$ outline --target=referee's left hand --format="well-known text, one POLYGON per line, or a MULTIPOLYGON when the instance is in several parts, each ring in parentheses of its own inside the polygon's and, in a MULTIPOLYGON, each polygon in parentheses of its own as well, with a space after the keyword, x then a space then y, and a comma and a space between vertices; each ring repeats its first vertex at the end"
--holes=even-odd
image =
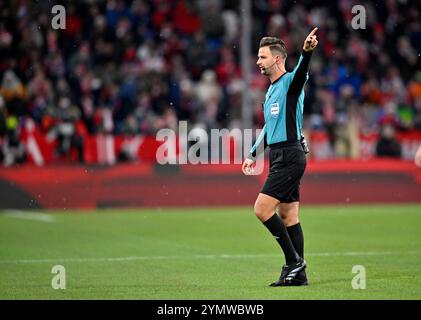
POLYGON ((316 26, 307 37, 304 42, 303 50, 306 51, 313 51, 317 45, 318 44, 317 37, 315 34, 318 29, 316 26))

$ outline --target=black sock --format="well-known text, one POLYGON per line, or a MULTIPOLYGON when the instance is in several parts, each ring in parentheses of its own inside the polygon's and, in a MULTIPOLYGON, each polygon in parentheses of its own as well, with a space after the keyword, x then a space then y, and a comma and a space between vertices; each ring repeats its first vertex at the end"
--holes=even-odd
POLYGON ((285 256, 286 264, 294 264, 297 260, 297 253, 291 240, 289 236, 286 228, 282 220, 275 212, 273 216, 263 223, 265 226, 271 233, 275 238, 281 247, 283 251, 285 256))
POLYGON ((295 225, 287 227, 287 230, 292 243, 296 251, 299 255, 300 257, 304 258, 304 238, 302 230, 300 223, 295 224, 295 225))

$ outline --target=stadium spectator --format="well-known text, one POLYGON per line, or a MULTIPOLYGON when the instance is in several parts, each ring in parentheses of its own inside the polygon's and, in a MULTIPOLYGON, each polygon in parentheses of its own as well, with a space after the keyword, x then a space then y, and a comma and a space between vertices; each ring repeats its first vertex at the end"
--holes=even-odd
POLYGON ((395 131, 394 127, 390 124, 386 124, 382 126, 380 138, 376 146, 376 155, 380 157, 394 157, 396 158, 401 156, 401 146, 399 142, 396 138, 395 131))
POLYGON ((57 124, 51 134, 56 136, 58 142, 57 153, 57 157, 65 159, 71 159, 71 151, 76 149, 78 162, 83 162, 83 135, 81 127, 77 125, 80 117, 80 110, 76 106, 72 104, 69 98, 63 97, 59 101, 59 106, 56 114, 57 124))
POLYGON ((22 116, 24 113, 24 101, 26 97, 26 92, 25 87, 14 71, 9 69, 4 73, 0 88, 0 95, 4 98, 6 105, 7 110, 9 114, 18 116, 22 116))
POLYGON ((20 139, 20 129, 18 123, 18 119, 16 115, 9 115, 6 119, 6 130, 4 140, 1 145, 3 162, 4 166, 8 167, 16 163, 19 164, 25 162, 27 156, 25 147, 20 139))
POLYGON ((417 71, 414 76, 408 87, 408 103, 411 108, 413 115, 412 119, 414 128, 421 130, 421 71, 417 71))

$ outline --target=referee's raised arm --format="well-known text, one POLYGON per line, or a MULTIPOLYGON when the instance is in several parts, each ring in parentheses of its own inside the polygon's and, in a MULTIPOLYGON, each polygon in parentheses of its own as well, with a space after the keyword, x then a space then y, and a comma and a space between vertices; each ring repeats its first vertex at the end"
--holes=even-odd
POLYGON ((315 27, 306 38, 304 42, 303 49, 301 56, 297 65, 294 71, 294 76, 290 88, 293 91, 297 93, 301 91, 305 82, 307 78, 307 73, 309 69, 309 65, 311 56, 313 51, 318 44, 317 37, 316 33, 319 28, 315 27))

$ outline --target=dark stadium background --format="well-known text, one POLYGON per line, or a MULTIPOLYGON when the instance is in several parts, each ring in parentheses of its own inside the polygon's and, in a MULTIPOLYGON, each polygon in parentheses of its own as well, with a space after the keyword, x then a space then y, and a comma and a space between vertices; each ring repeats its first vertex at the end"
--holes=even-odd
MULTIPOLYGON (((313 58, 310 78, 306 87, 304 131, 311 148, 308 171, 303 183, 304 203, 397 202, 420 202, 421 192, 419 172, 413 164, 414 153, 421 142, 421 18, 416 1, 250 1, 250 18, 244 22, 244 1, 98 1, 1 1, 0 6, 0 190, 0 208, 85 208, 126 206, 205 205, 250 205, 263 182, 262 177, 243 177, 239 165, 204 166, 156 165, 155 153, 160 144, 154 136, 162 127, 177 130, 178 121, 187 121, 189 129, 261 128, 263 123, 261 106, 268 83, 254 66, 259 39, 265 35, 279 36, 286 42, 288 50, 287 69, 291 70, 296 63, 304 37, 313 26, 318 26, 319 45, 313 58), (351 8, 356 4, 364 6, 367 14, 366 29, 353 30, 351 8), (51 8, 58 4, 66 8, 66 29, 53 30, 51 8), (323 200, 317 196, 317 190, 330 187, 333 180, 340 187, 323 200), (248 59, 248 74, 242 69, 248 59), (242 41, 246 29, 248 42, 242 41), (394 189, 387 186, 394 180, 394 189)), ((228 138, 232 151, 236 140, 228 138)))

